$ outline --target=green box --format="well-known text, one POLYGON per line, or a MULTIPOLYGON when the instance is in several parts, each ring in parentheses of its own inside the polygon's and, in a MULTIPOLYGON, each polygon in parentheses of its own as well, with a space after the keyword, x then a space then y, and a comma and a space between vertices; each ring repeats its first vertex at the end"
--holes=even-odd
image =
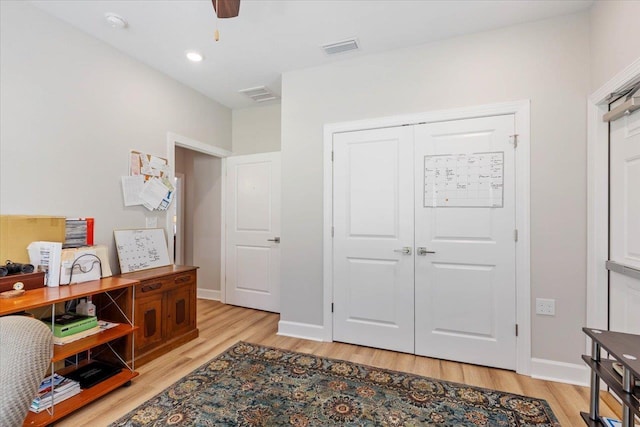
POLYGON ((69 336, 98 326, 97 316, 86 316, 73 313, 63 313, 65 314, 55 315, 53 328, 50 319, 41 319, 46 323, 47 323, 52 330, 54 336, 60 338, 69 336))

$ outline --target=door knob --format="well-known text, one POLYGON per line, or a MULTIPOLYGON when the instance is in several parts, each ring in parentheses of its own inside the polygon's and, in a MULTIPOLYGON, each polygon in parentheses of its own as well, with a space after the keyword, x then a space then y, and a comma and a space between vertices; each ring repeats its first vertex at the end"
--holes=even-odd
POLYGON ((426 247, 417 247, 417 255, 421 256, 425 256, 428 254, 434 254, 437 252, 428 250, 427 251, 426 247))
POLYGON ((394 250, 394 252, 398 252, 403 254, 404 255, 411 255, 412 251, 411 247, 403 247, 402 249, 398 249, 394 250))
POLYGON ((276 243, 280 243, 280 237, 276 237, 273 239, 267 239, 267 241, 275 242, 276 243))

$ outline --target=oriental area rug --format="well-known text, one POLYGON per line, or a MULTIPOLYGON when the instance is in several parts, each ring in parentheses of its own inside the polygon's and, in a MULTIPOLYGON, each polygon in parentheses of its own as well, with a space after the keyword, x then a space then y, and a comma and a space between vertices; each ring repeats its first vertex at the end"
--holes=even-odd
POLYGON ((110 427, 133 426, 323 426, 507 426, 530 427, 552 426, 559 427, 559 423, 545 400, 464 385, 342 361, 240 342, 115 422, 110 427))

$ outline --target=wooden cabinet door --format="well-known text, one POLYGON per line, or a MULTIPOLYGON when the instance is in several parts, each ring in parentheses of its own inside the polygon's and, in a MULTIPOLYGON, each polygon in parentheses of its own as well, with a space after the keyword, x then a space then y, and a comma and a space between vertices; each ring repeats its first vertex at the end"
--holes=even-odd
POLYGON ((195 327, 195 295, 192 286, 184 286, 167 292, 167 338, 169 339, 182 334, 188 332, 195 327))
POLYGON ((164 323, 163 308, 163 292, 136 299, 136 304, 135 323, 139 328, 136 333, 135 342, 137 352, 143 353, 148 349, 162 343, 164 338, 163 332, 165 327, 164 323))

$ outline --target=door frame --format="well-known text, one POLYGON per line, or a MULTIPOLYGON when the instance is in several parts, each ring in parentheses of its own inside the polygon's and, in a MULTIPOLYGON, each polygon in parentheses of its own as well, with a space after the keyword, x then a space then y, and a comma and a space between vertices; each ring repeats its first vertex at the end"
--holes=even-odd
POLYGON ((175 240, 168 237, 168 239, 173 241, 174 247, 170 254, 176 254, 172 262, 181 264, 184 263, 184 233, 185 229, 184 224, 184 208, 185 204, 184 189, 184 173, 174 173, 174 180, 176 188, 174 192, 178 195, 175 198, 174 207, 177 220, 175 224, 175 240))
POLYGON ((333 211, 333 169, 332 160, 333 138, 334 133, 427 123, 511 114, 515 115, 515 127, 518 133, 518 147, 516 151, 516 227, 518 231, 518 243, 516 255, 516 319, 518 326, 518 336, 516 340, 516 372, 525 375, 530 375, 531 365, 530 254, 530 100, 518 101, 427 112, 407 115, 325 124, 324 128, 323 165, 323 326, 323 341, 333 341, 333 327, 331 306, 333 298, 333 251, 332 247, 333 211))
MULTIPOLYGON (((221 250, 220 281, 221 288, 220 293, 220 301, 225 303, 225 278, 226 274, 225 267, 225 247, 226 243, 225 220, 225 207, 226 169, 226 162, 225 158, 234 154, 227 150, 169 131, 167 134, 167 158, 170 170, 170 177, 175 177, 175 151, 176 147, 180 147, 222 159, 221 160, 221 195, 220 204, 221 212, 220 231, 221 239, 220 246, 221 250)), ((166 215, 165 231, 168 237, 172 235, 172 220, 170 215, 166 215)), ((171 263, 174 262, 173 255, 173 239, 167 238, 171 263)), ((199 294, 198 297, 203 297, 199 294)))
MULTIPOLYGON (((609 124, 602 120, 602 116, 607 112, 611 94, 630 88, 640 80, 640 58, 638 58, 592 94, 587 100, 587 265, 586 326, 601 329, 608 329, 609 308, 608 299, 608 271, 605 266, 609 253, 609 124)), ((586 352, 590 351, 590 340, 586 338, 586 352)))

